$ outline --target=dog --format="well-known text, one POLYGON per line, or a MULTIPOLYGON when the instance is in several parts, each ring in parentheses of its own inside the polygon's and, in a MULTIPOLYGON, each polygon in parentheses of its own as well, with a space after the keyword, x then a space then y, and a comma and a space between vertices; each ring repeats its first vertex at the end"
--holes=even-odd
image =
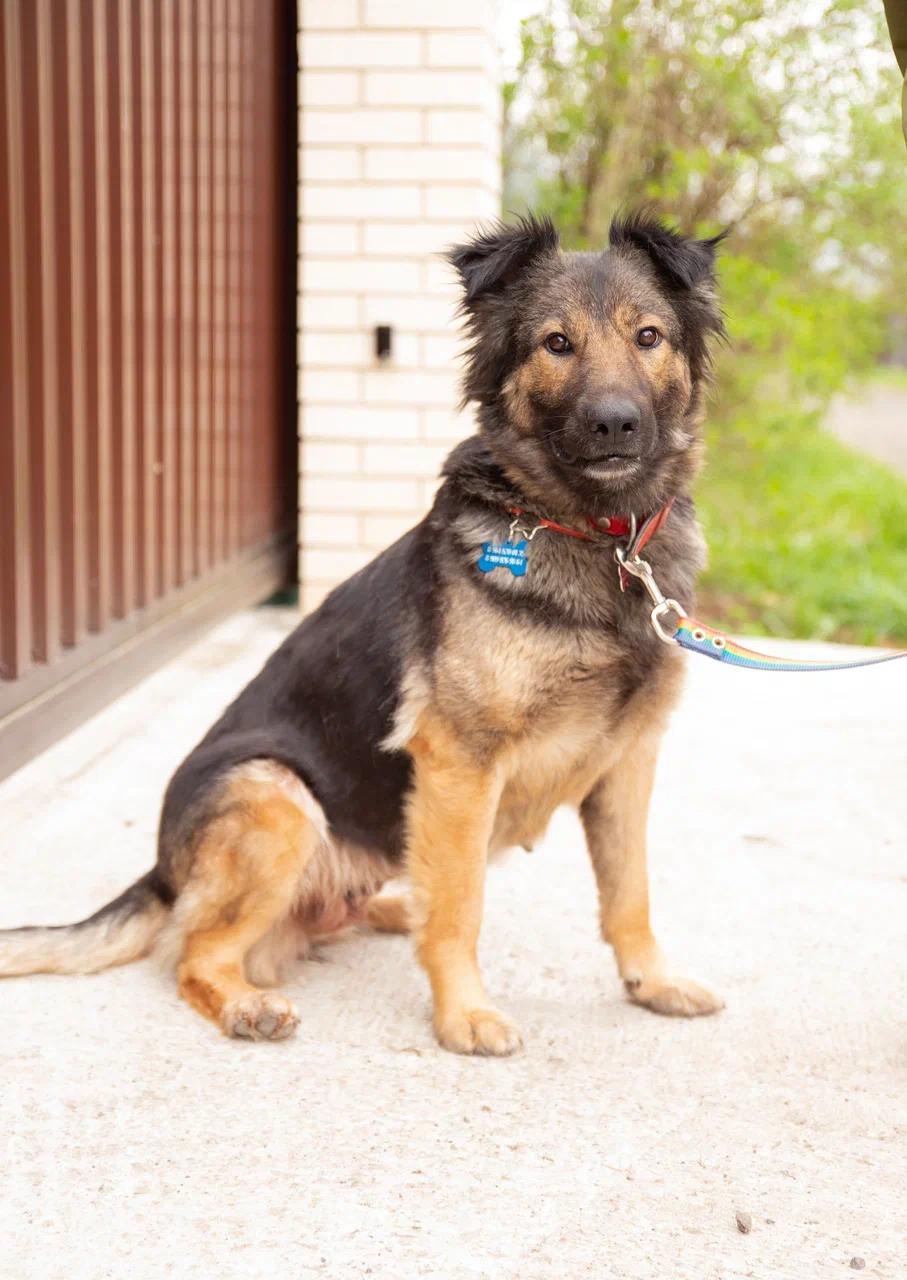
POLYGON ((464 402, 477 406, 477 433, 451 451, 433 507, 423 521, 334 591, 290 635, 176 771, 163 800, 156 867, 114 901, 80 924, 0 932, 0 974, 93 972, 159 950, 175 964, 181 996, 230 1036, 278 1041, 292 1033, 300 1020, 292 1003, 271 988, 309 945, 354 922, 411 935, 431 986, 436 1038, 445 1049, 468 1054, 509 1055, 522 1045, 518 1028, 488 999, 476 961, 487 862, 506 849, 538 841, 556 807, 578 808, 598 886, 600 926, 631 1000, 665 1015, 710 1015, 722 1006, 717 995, 669 968, 650 927, 646 854, 647 813, 660 739, 681 688, 684 656, 654 634, 641 584, 621 581, 614 555, 618 532, 661 512, 646 554, 666 594, 689 604, 705 550, 690 494, 701 456, 701 426, 712 344, 723 334, 715 271, 717 242, 684 236, 646 213, 615 219, 604 252, 563 252, 551 221, 532 216, 492 227, 448 254, 461 282, 465 329, 464 402))

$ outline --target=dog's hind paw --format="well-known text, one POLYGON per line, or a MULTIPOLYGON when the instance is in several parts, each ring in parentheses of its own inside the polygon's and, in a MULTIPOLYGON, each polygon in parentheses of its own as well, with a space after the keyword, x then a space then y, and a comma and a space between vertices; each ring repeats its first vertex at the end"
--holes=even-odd
POLYGON ((281 995, 269 992, 253 992, 232 1001, 224 1007, 221 1017, 222 1030, 230 1037, 259 1040, 278 1040, 287 1038, 294 1033, 299 1023, 299 1015, 294 1005, 281 995))
POLYGON ((679 977, 670 977, 656 980, 627 980, 624 985, 632 1001, 660 1014, 671 1016, 692 1017, 713 1014, 724 1008, 724 1001, 708 988, 690 979, 679 977))
POLYGON ((493 1056, 509 1056, 522 1047, 522 1036, 514 1023, 499 1011, 491 1007, 463 1010, 435 1019, 435 1030, 439 1042, 445 1049, 462 1054, 493 1056))

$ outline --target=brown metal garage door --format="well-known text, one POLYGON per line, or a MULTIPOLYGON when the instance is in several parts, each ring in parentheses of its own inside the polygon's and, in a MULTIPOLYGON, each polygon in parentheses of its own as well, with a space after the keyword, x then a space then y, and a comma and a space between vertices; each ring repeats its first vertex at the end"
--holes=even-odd
POLYGON ((161 660, 203 622, 271 593, 291 574, 296 501, 293 357, 294 6, 284 0, 0 0, 0 774, 8 771, 161 660))

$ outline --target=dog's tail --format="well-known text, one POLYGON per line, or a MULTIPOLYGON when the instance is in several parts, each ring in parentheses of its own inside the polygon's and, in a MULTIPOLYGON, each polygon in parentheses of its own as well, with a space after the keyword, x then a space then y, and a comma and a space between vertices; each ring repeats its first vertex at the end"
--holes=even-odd
POLYGON ((147 954, 168 918, 174 895, 160 878, 156 870, 152 870, 92 916, 76 924, 48 927, 26 927, 0 931, 0 977, 39 973, 84 974, 127 963, 147 954))

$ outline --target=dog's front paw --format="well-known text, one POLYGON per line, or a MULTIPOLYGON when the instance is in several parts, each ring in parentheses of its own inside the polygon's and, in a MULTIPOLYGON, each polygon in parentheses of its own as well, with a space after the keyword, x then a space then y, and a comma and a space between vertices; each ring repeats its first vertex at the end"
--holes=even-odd
POLYGON ((456 1053, 491 1056, 509 1056, 522 1047, 522 1037, 516 1025, 498 1010, 489 1007, 462 1010, 435 1018, 435 1030, 438 1041, 444 1048, 456 1053))
POLYGON ((283 996, 272 992, 256 991, 229 1002, 224 1008, 221 1017, 221 1026, 226 1035, 238 1038, 261 1040, 278 1040, 287 1038, 294 1033, 299 1023, 299 1015, 294 1005, 283 996))
POLYGON ((724 1008, 724 1001, 708 988, 690 979, 679 977, 667 977, 656 979, 637 978, 625 980, 625 986, 631 1000, 660 1014, 671 1016, 693 1017, 713 1014, 724 1008))

